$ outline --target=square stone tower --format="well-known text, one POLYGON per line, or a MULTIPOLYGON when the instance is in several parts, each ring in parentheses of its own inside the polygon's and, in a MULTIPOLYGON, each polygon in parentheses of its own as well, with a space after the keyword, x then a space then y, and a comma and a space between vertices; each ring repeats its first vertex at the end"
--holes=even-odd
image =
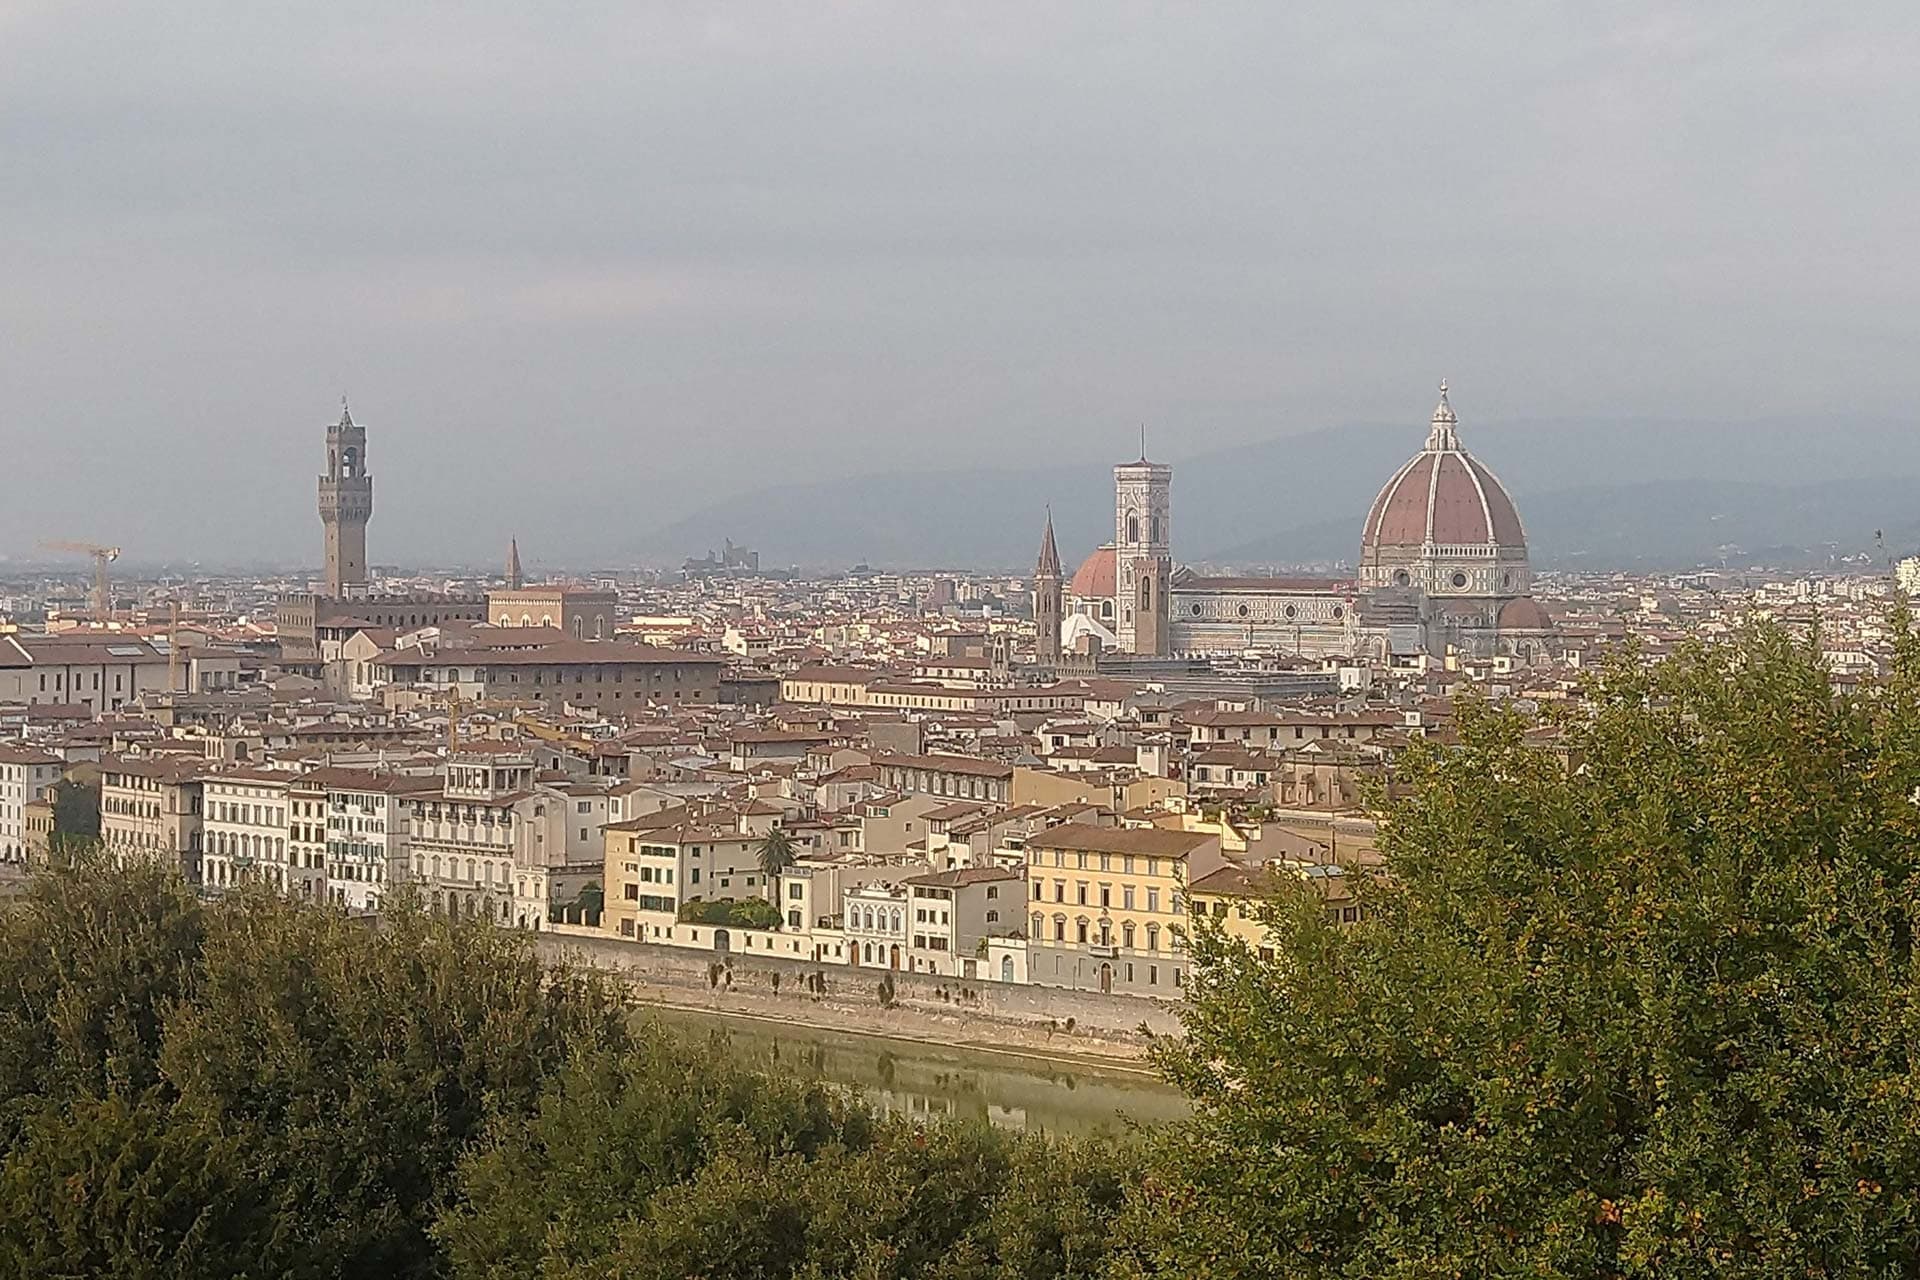
POLYGON ((1115 489, 1116 636, 1123 651, 1140 655, 1164 655, 1170 652, 1170 590, 1172 577, 1170 503, 1172 467, 1145 459, 1144 452, 1140 459, 1114 467, 1115 489))
POLYGON ((373 512, 373 480, 366 470, 366 430, 354 422, 343 397, 341 420, 327 429, 327 470, 318 479, 318 509, 324 532, 325 594, 335 599, 365 596, 368 580, 365 530, 373 512))

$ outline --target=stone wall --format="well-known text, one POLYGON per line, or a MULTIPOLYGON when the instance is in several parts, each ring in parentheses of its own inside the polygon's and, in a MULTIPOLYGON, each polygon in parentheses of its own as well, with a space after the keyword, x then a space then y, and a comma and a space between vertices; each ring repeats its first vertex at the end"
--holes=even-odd
POLYGON ((953 1044, 1124 1057, 1139 1057, 1154 1036, 1179 1035, 1178 1003, 1085 992, 739 954, 722 954, 626 941, 564 927, 539 935, 538 948, 544 958, 619 973, 642 1001, 779 1019, 827 1028, 953 1044))

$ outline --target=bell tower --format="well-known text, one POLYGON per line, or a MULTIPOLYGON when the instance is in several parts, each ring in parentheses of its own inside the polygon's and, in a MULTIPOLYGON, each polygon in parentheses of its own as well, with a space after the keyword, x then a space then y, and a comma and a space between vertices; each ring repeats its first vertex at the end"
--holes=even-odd
POLYGON ((1036 630, 1036 653, 1038 661, 1043 664, 1057 663, 1061 656, 1062 590, 1062 571, 1049 508, 1035 571, 1033 589, 1033 614, 1036 630))
POLYGON ((1171 466, 1146 459, 1143 437, 1141 458, 1114 467, 1115 489, 1116 634, 1121 649, 1131 654, 1157 656, 1170 652, 1170 592, 1172 571, 1170 514, 1171 466))
POLYGON ((368 582, 366 543, 366 528, 373 511, 372 477, 366 472, 366 432, 352 419, 344 396, 340 421, 327 429, 327 469, 318 479, 318 512, 324 528, 325 594, 334 599, 365 596, 368 582))

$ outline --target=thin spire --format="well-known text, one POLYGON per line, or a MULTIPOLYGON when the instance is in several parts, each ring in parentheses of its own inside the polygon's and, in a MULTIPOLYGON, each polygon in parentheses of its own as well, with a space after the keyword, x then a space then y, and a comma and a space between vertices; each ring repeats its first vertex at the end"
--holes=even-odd
POLYGON ((340 424, 343 427, 349 427, 353 425, 348 404, 348 399, 347 395, 343 393, 341 397, 342 413, 340 424))
POLYGON ((1042 542, 1036 566, 1036 576, 1058 578, 1062 575, 1061 565, 1056 543, 1050 505, 1048 503, 1042 542))
POLYGON ((1147 461, 1146 430, 1144 423, 1140 423, 1140 459, 1142 462, 1147 461))
POLYGON ((523 576, 520 556, 517 545, 517 537, 511 539, 506 565, 506 587, 510 590, 519 590, 523 585, 523 576))

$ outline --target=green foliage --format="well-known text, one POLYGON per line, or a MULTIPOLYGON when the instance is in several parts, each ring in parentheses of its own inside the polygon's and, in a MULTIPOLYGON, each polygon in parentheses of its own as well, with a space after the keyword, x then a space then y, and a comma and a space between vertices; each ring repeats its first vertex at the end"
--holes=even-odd
POLYGON ((765 899, 710 899, 692 898, 684 901, 677 912, 680 922, 727 927, 763 929, 777 928, 780 923, 779 909, 765 899))
POLYGON ((37 877, 25 904, 0 916, 0 1188, 0 1259, 20 1262, 4 1274, 113 1275, 436 1276, 442 1268, 427 1230, 449 1187, 454 1162, 492 1117, 534 1106, 548 1074, 582 1046, 618 1047, 626 1038, 623 1006, 591 979, 541 970, 524 935, 398 911, 384 929, 249 893, 204 905, 172 874, 86 860, 37 877))
POLYGON ((53 835, 63 844, 96 841, 101 833, 100 788, 97 782, 90 785, 73 779, 65 779, 52 786, 54 826, 53 835))
POLYGON ((254 1276, 262 1251, 271 1252, 276 1229, 265 1203, 264 1188, 249 1174, 243 1140, 199 1118, 180 1114, 161 1088, 135 1096, 82 1097, 66 1105, 48 1101, 27 1122, 0 1170, 0 1274, 47 1279, 96 1276, 130 1280, 165 1280, 185 1276, 206 1280, 254 1276))
POLYGON ((1344 929, 1329 922, 1310 888, 1285 893, 1265 914, 1277 955, 1268 963, 1209 925, 1196 938, 1187 1040, 1163 1049, 1163 1065, 1195 1102, 1194 1120, 1164 1136, 1125 1229, 1126 1273, 1177 1276, 1875 1276, 1908 1274, 1920 1245, 1919 993, 1914 948, 1920 807, 1920 640, 1902 630, 1897 670, 1885 687, 1836 698, 1818 656, 1774 628, 1757 628, 1729 646, 1694 646, 1651 671, 1627 654, 1599 674, 1588 711, 1567 727, 1580 771, 1523 744, 1520 721, 1480 706, 1461 709, 1459 749, 1420 746, 1403 762, 1410 793, 1389 805, 1383 839, 1392 878, 1358 886, 1369 921, 1344 929))
MULTIPOLYGON (((782 827, 774 826, 760 843, 757 852, 759 865, 764 875, 767 900, 778 906, 781 877, 794 865, 797 856, 788 833, 782 827)), ((776 908, 775 917, 777 923, 778 913, 776 908)))
POLYGON ((580 1280, 614 1274, 632 1280, 863 1277, 938 1280, 1028 1280, 1099 1275, 1106 1256, 1105 1229, 1124 1196, 1127 1167, 1109 1147, 1008 1136, 964 1125, 927 1128, 875 1118, 818 1085, 754 1077, 652 1032, 638 1051, 617 1062, 605 1055, 576 1060, 530 1119, 504 1121, 461 1169, 462 1206, 437 1228, 457 1276, 474 1280, 580 1280))

